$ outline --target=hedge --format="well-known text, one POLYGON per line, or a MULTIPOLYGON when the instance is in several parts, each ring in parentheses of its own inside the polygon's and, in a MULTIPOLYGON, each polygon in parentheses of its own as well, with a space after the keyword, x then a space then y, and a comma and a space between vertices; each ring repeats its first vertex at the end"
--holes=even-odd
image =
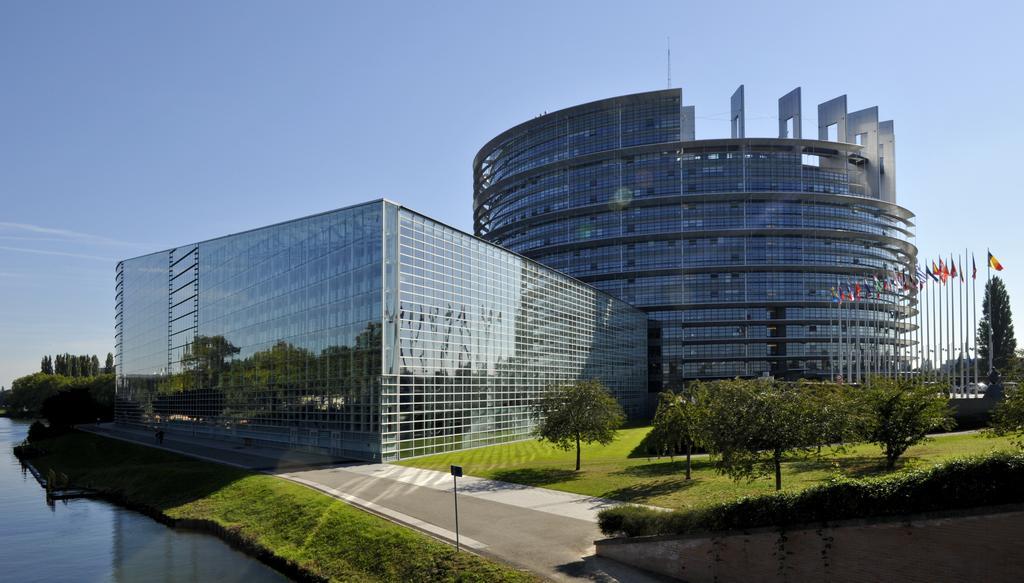
POLYGON ((696 510, 667 512, 645 507, 628 505, 603 510, 599 515, 599 528, 608 536, 636 536, 682 534, 706 531, 741 530, 759 527, 817 523, 860 518, 894 516, 1005 504, 1024 503, 1024 453, 1001 452, 985 456, 952 460, 928 469, 910 471, 881 477, 858 479, 834 478, 823 484, 796 492, 784 492, 741 498, 737 500, 696 510))

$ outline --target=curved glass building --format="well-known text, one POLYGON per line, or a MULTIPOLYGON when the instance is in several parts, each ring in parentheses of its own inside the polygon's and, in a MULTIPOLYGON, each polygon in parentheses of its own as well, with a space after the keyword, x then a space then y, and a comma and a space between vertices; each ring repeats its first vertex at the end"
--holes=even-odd
POLYGON ((591 284, 643 310, 648 316, 649 392, 676 386, 686 380, 770 375, 788 379, 842 375, 855 381, 874 373, 896 372, 908 366, 905 353, 911 342, 916 251, 912 213, 896 204, 893 123, 879 120, 877 107, 847 113, 845 95, 818 106, 818 139, 802 139, 799 87, 779 100, 779 138, 745 137, 743 86, 732 96, 731 138, 694 140, 694 107, 683 105, 681 89, 671 89, 611 98, 546 114, 501 133, 480 150, 474 161, 474 228, 477 235, 591 284))

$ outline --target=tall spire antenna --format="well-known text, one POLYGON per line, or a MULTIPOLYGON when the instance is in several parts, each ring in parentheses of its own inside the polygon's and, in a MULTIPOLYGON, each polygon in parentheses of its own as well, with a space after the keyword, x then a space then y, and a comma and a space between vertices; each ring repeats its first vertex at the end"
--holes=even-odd
POLYGON ((667 88, 672 88, 671 73, 671 50, 670 37, 667 37, 667 88))

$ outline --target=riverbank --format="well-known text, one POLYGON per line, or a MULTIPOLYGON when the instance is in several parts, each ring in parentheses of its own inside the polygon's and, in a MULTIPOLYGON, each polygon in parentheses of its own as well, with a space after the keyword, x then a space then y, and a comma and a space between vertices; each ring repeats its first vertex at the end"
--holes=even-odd
POLYGON ((106 498, 145 513, 166 524, 209 531, 294 578, 311 581, 536 581, 534 576, 463 551, 360 510, 308 488, 281 479, 75 431, 37 444, 41 450, 31 460, 42 473, 50 469, 67 474, 74 486, 96 490, 106 498))

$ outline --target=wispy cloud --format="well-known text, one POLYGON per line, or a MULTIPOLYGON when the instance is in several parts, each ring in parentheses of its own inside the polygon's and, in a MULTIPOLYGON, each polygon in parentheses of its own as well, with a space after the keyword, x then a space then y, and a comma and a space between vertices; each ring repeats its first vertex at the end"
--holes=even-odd
POLYGON ((18 247, 0 246, 0 251, 7 251, 28 253, 44 255, 69 257, 83 259, 94 260, 114 263, 118 260, 108 257, 86 254, 70 252, 47 250, 18 247))
MULTIPOLYGON (((139 244, 118 240, 100 235, 64 229, 54 228, 25 223, 5 222, 0 222, 0 231, 12 231, 26 233, 30 233, 34 235, 48 237, 44 240, 72 241, 102 245, 113 245, 139 247, 139 244)), ((43 240, 41 237, 23 237, 24 239, 43 240)), ((12 236, 7 236, 3 238, 17 238, 12 236)))

